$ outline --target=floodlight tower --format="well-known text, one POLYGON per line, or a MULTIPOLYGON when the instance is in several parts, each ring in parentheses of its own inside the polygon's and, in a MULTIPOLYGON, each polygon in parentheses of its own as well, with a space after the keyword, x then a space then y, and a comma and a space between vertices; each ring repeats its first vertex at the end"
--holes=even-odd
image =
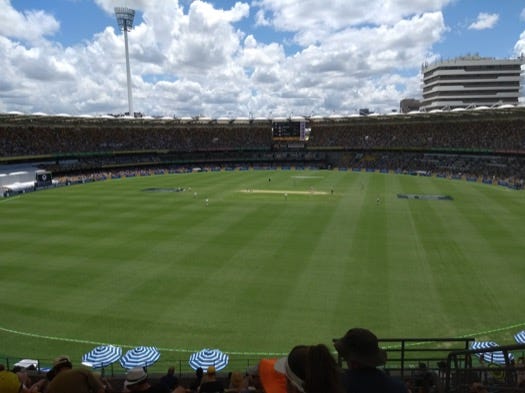
POLYGON ((124 7, 115 7, 115 14, 120 30, 124 31, 125 48, 127 79, 128 102, 129 106, 129 115, 133 117, 134 116, 133 107, 133 103, 131 85, 131 76, 129 59, 128 40, 127 33, 131 30, 133 26, 133 22, 135 14, 135 10, 124 7))

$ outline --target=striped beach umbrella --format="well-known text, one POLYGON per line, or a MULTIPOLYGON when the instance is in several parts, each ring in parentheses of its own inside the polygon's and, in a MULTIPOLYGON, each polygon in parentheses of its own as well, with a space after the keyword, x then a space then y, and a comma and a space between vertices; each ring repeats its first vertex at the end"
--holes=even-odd
POLYGON ((96 369, 101 368, 107 367, 115 362, 121 357, 122 353, 122 348, 111 345, 102 345, 96 347, 92 350, 82 356, 82 364, 96 369))
MULTIPOLYGON (((505 357, 503 351, 492 351, 490 352, 486 352, 476 353, 475 355, 489 363, 500 364, 505 364, 505 357)), ((500 346, 496 343, 491 341, 476 341, 472 343, 470 349, 475 350, 481 350, 494 348, 500 346)), ((508 353, 509 360, 513 360, 513 355, 510 353, 508 353)))
POLYGON ((205 370, 210 366, 214 366, 217 371, 224 369, 227 365, 229 360, 229 356, 217 349, 210 349, 206 348, 192 354, 189 359, 189 366, 195 370, 200 367, 205 370))
POLYGON ((525 344, 525 330, 522 330, 514 335, 514 337, 515 341, 519 344, 525 344))
POLYGON ((127 351, 125 355, 120 359, 120 363, 123 368, 130 369, 134 367, 148 367, 154 364, 160 357, 160 353, 157 348, 149 346, 139 346, 127 351))

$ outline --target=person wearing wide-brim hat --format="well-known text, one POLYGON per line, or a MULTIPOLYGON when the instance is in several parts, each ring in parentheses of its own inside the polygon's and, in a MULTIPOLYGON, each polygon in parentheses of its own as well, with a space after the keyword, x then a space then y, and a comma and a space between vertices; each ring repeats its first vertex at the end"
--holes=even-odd
POLYGON ((124 382, 124 388, 126 392, 163 393, 168 393, 171 391, 167 386, 162 383, 152 385, 149 380, 148 375, 145 369, 141 367, 136 367, 129 370, 126 374, 126 379, 124 382))
POLYGON ((407 393, 407 390, 403 382, 388 375, 378 368, 386 363, 387 357, 386 351, 379 347, 377 337, 369 330, 361 328, 354 328, 349 330, 343 337, 333 340, 334 346, 341 357, 347 362, 348 369, 343 372, 343 384, 344 388, 347 393, 375 392, 392 393, 407 393))

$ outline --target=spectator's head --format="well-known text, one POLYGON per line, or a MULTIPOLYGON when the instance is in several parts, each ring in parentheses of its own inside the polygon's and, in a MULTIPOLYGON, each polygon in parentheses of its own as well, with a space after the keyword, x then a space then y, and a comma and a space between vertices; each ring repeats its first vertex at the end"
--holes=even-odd
POLYGON ((248 385, 255 388, 257 390, 262 390, 260 378, 259 373, 259 365, 249 367, 246 371, 246 374, 248 378, 248 385))
POLYGON ((63 369, 70 369, 72 368, 72 364, 70 359, 67 355, 63 355, 54 359, 53 366, 53 370, 54 368, 57 372, 63 369))
POLYGON ((488 391, 486 387, 481 383, 477 382, 473 382, 469 387, 469 393, 488 393, 488 391))
POLYGON ((53 380, 56 375, 60 372, 64 370, 67 370, 72 368, 72 364, 69 357, 67 355, 63 355, 54 359, 53 364, 53 366, 46 376, 49 381, 53 380))
POLYGON ((244 379, 242 373, 235 371, 231 373, 230 380, 230 389, 232 389, 236 391, 240 391, 243 386, 244 379))
POLYGON ((333 343, 339 355, 345 359, 349 366, 376 367, 385 364, 387 358, 386 353, 383 349, 379 348, 377 337, 369 330, 361 328, 352 328, 342 338, 334 339, 333 343))
POLYGON ((173 367, 169 367, 167 373, 169 375, 174 375, 175 371, 175 368, 173 367))
POLYGON ((301 345, 294 347, 287 357, 279 359, 275 365, 275 369, 286 376, 287 382, 287 390, 289 393, 294 392, 309 393, 318 392, 339 392, 341 389, 339 384, 340 380, 336 363, 326 346, 322 344, 309 346, 301 345))
POLYGON ((197 379, 201 379, 203 376, 204 372, 202 368, 200 367, 198 367, 195 371, 196 377, 197 379))
POLYGON ((132 392, 140 390, 144 384, 146 384, 148 380, 148 376, 144 369, 140 367, 136 367, 129 370, 126 375, 126 379, 124 382, 124 388, 132 392))
POLYGON ((206 376, 208 381, 210 381, 215 380, 216 376, 216 368, 213 366, 209 366, 207 369, 206 376))
POLYGON ((9 371, 0 371, 0 392, 5 393, 19 393, 22 385, 18 377, 15 373, 9 371))

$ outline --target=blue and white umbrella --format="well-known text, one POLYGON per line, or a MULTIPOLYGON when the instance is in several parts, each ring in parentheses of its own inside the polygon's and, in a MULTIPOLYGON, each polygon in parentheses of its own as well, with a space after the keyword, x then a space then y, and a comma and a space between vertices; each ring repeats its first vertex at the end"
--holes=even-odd
POLYGON ((210 366, 214 366, 217 371, 224 369, 227 365, 229 360, 229 356, 217 349, 207 349, 202 349, 202 350, 191 355, 189 361, 189 365, 195 370, 200 367, 206 370, 206 368, 210 366))
MULTIPOLYGON (((488 352, 476 353, 476 356, 483 357, 483 360, 489 363, 500 364, 505 364, 505 357, 503 351, 494 351, 492 352, 488 352)), ((489 341, 476 341, 471 344, 471 350, 478 350, 489 349, 500 346, 497 343, 489 341)), ((513 355, 509 352, 508 355, 509 360, 513 360, 513 355)))
POLYGON ((118 360, 122 355, 122 348, 111 345, 102 345, 95 348, 82 356, 82 364, 96 369, 106 367, 112 364, 118 360))
POLYGON ((157 348, 149 346, 139 346, 127 351, 125 355, 120 359, 120 363, 123 368, 130 369, 134 367, 148 367, 154 364, 160 357, 160 353, 157 348))
POLYGON ((514 335, 514 337, 515 341, 519 344, 525 344, 525 330, 522 330, 514 335))

